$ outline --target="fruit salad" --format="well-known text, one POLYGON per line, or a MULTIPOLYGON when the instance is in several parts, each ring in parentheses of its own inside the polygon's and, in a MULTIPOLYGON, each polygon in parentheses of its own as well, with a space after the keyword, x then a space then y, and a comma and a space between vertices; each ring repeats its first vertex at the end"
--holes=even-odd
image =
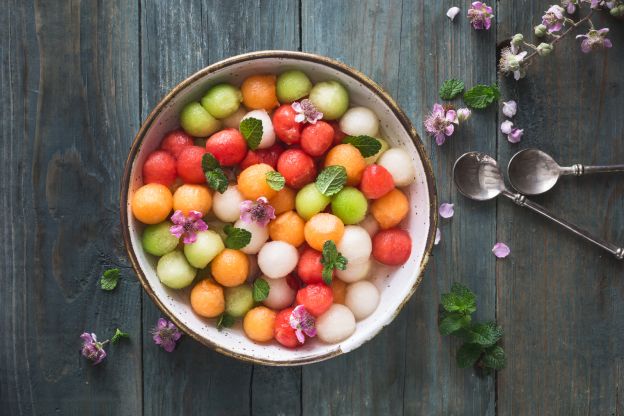
POLYGON ((398 268, 409 259, 412 248, 411 235, 400 226, 411 208, 404 189, 417 179, 410 155, 402 148, 391 148, 382 133, 378 116, 369 108, 351 105, 347 88, 334 79, 315 83, 302 71, 290 70, 277 74, 258 74, 247 77, 240 85, 221 83, 209 87, 200 101, 187 103, 178 115, 180 128, 165 134, 158 149, 148 155, 142 167, 142 185, 130 196, 133 217, 145 225, 142 229, 142 245, 145 252, 157 258, 156 274, 162 284, 172 289, 190 288, 188 301, 194 313, 228 332, 238 320, 247 338, 258 343, 276 342, 287 348, 297 348, 316 336, 323 343, 340 343, 356 331, 356 323, 371 316, 379 305, 380 290, 371 280, 380 264, 398 268))

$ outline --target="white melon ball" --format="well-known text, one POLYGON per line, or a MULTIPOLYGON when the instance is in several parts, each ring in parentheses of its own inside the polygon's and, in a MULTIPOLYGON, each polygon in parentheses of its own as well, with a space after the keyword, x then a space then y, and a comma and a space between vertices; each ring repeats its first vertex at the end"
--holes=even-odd
POLYGON ((378 290, 374 284, 367 280, 363 280, 348 285, 346 289, 345 304, 352 312, 357 321, 364 319, 373 313, 379 304, 380 295, 378 290))
POLYGON ((233 128, 238 129, 242 119, 247 113, 243 106, 240 106, 238 110, 229 116, 221 120, 223 124, 224 128, 233 128))
POLYGON ((269 238, 268 226, 262 226, 254 221, 247 223, 239 219, 234 225, 235 228, 239 228, 247 230, 251 233, 251 239, 248 245, 242 248, 241 251, 247 254, 257 254, 269 238))
POLYGON ((363 262, 357 263, 353 263, 349 262, 345 270, 336 270, 336 276, 341 280, 346 283, 350 283, 358 281, 366 278, 369 274, 372 265, 372 261, 370 259, 363 262))
POLYGON ((257 277, 260 275, 260 271, 257 260, 257 256, 248 254, 247 257, 249 261, 248 281, 252 281, 257 277))
POLYGON ((223 222, 236 222, 240 217, 240 205, 245 199, 238 190, 236 185, 230 184, 223 194, 216 192, 214 192, 212 209, 216 217, 223 222))
POLYGON ((360 226, 366 230, 371 238, 378 232, 380 227, 378 222, 376 220, 372 214, 368 214, 359 224, 360 226))
POLYGON ((268 284, 270 289, 268 297, 263 302, 264 305, 275 310, 280 310, 292 305, 295 299, 296 291, 290 287, 285 277, 275 279, 273 278, 262 277, 268 284))
POLYGON ((258 264, 263 274, 270 278, 274 279, 286 276, 294 270, 297 265, 299 256, 296 248, 290 244, 282 241, 272 241, 263 245, 258 254, 258 264))
POLYGON ((316 320, 317 337, 327 343, 333 344, 343 341, 353 334, 356 328, 356 323, 355 318, 351 310, 346 306, 339 304, 334 304, 316 320))
POLYGON ((370 235, 363 227, 355 225, 349 225, 344 228, 343 236, 337 245, 338 251, 345 257, 346 257, 349 263, 362 263, 369 259, 372 251, 372 241, 370 235))
POLYGON ((393 148, 384 152, 378 160, 378 164, 382 166, 388 170, 392 176, 395 184, 398 187, 409 185, 416 180, 416 175, 413 163, 410 156, 405 150, 398 148, 393 148))
POLYGON ((363 107, 353 107, 346 111, 340 120, 340 129, 346 134, 352 136, 364 135, 373 136, 377 136, 379 129, 379 120, 375 113, 370 109, 363 107))
POLYGON ((258 147, 260 149, 271 147, 275 142, 275 133, 270 115, 264 110, 254 110, 249 112, 243 117, 241 121, 242 121, 248 118, 254 118, 258 119, 262 122, 262 126, 263 130, 262 138, 258 147))

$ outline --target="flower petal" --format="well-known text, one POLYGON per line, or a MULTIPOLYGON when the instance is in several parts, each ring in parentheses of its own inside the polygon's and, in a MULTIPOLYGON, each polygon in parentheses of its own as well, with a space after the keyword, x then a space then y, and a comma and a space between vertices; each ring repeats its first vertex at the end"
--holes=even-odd
POLYGON ((497 243, 496 243, 492 249, 493 254, 498 258, 503 258, 507 257, 510 253, 510 249, 505 243, 499 242, 497 243))
POLYGON ((454 132, 455 127, 454 126, 453 124, 450 124, 444 128, 444 134, 447 136, 451 136, 454 132))
POLYGON ((446 137, 444 133, 440 132, 435 135, 436 144, 439 146, 443 145, 446 139, 446 137))
POLYGON ((182 212, 181 210, 176 210, 172 216, 171 215, 171 220, 174 224, 178 225, 182 225, 186 222, 186 218, 182 212))
POLYGON ((185 235, 183 239, 183 243, 186 244, 190 244, 194 243, 197 239, 197 237, 196 233, 192 231, 188 231, 185 235))
POLYGON ((441 233, 440 228, 436 228, 436 232, 434 240, 434 245, 438 245, 441 240, 441 233))
POLYGON ((512 143, 516 143, 520 142, 523 135, 523 129, 520 129, 514 128, 508 136, 508 141, 512 143))
POLYGON ((505 134, 510 134, 512 130, 513 124, 513 122, 509 120, 505 120, 505 121, 501 123, 500 128, 501 132, 505 134))
POLYGON ((442 203, 439 208, 439 213, 441 217, 447 219, 453 217, 454 213, 454 204, 450 203, 442 203))
POLYGON ((460 11, 460 8, 455 6, 449 8, 446 14, 447 17, 452 21, 454 21, 454 19, 460 11))
POLYGON ((195 230, 199 232, 200 231, 204 231, 208 230, 209 227, 208 226, 203 220, 199 219, 200 220, 195 221, 194 226, 195 230))
POLYGON ((513 100, 511 100, 507 102, 503 102, 503 106, 502 111, 504 115, 510 118, 514 117, 516 115, 517 111, 517 103, 513 100))
POLYGON ((182 225, 172 225, 169 230, 172 235, 178 238, 179 238, 183 235, 184 231, 184 226, 182 225))

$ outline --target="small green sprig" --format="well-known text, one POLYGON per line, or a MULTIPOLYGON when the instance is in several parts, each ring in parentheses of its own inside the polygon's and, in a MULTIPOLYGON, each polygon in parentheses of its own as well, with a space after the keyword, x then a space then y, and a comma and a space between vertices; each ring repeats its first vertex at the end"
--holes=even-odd
POLYGON ((117 268, 113 268, 111 269, 105 270, 103 274, 100 278, 100 285, 103 290, 110 291, 114 290, 118 283, 120 276, 120 270, 117 268))

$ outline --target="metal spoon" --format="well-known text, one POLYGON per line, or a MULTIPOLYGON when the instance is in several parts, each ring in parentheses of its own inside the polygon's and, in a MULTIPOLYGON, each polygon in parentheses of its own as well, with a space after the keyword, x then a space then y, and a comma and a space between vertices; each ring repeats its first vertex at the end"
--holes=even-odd
POLYGON ((506 187, 501 171, 495 159, 486 154, 478 152, 469 152, 459 157, 453 166, 453 173, 454 181, 460 193, 471 199, 481 201, 493 199, 501 194, 514 201, 517 205, 525 207, 553 221, 577 235, 591 242, 613 254, 617 259, 624 260, 624 249, 594 236, 572 224, 554 215, 543 207, 529 200, 522 194, 510 192, 506 187))
POLYGON ((580 164, 575 164, 569 167, 561 167, 557 163, 551 156, 540 150, 536 149, 524 149, 515 154, 511 159, 508 166, 508 173, 510 182, 513 187, 520 192, 527 195, 535 195, 543 193, 554 187, 561 175, 572 175, 579 176, 592 173, 624 172, 624 165, 598 166, 587 166, 580 164))

